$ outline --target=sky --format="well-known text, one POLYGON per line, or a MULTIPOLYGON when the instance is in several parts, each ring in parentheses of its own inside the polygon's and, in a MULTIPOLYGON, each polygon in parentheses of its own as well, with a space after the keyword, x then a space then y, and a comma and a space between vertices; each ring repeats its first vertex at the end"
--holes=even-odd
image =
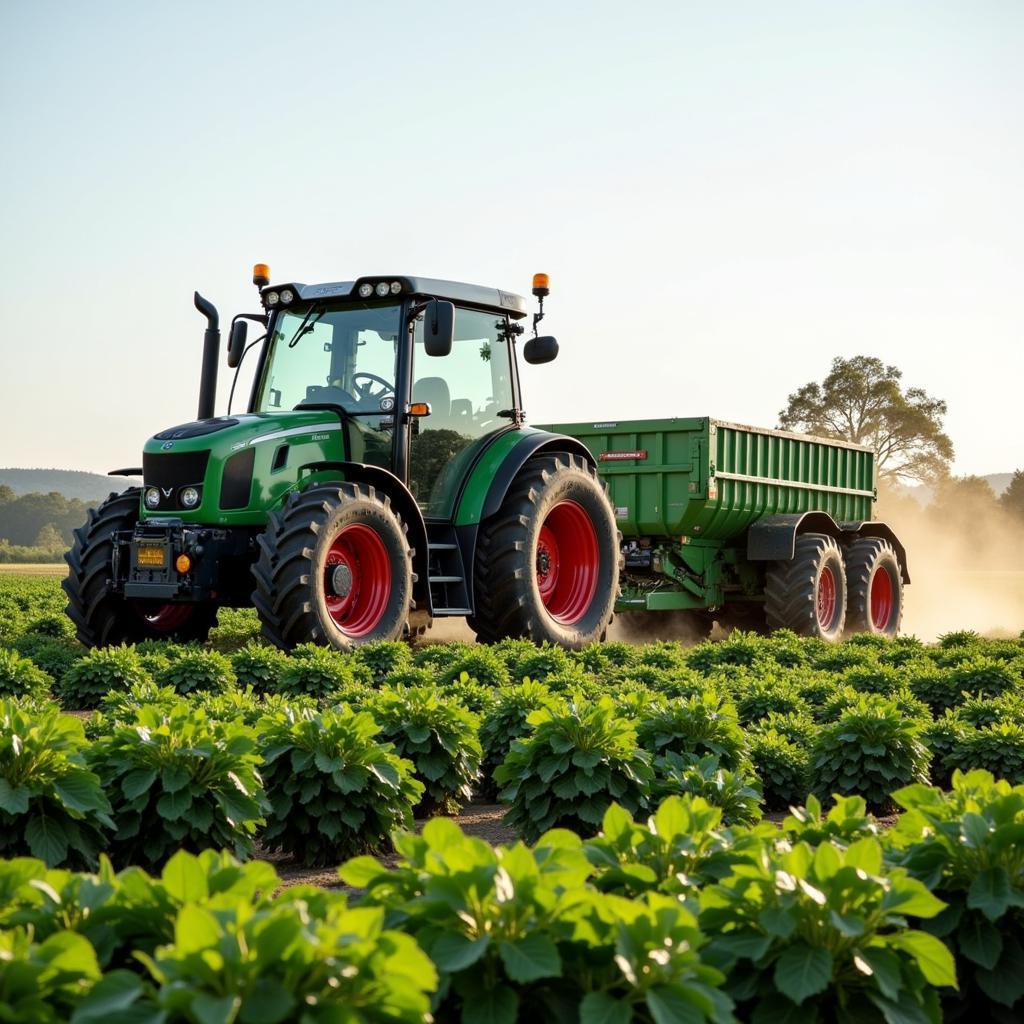
MULTIPOLYGON (((147 436, 195 416, 203 327, 191 299, 196 288, 219 306, 223 324, 236 312, 258 310, 251 264, 269 262, 275 279, 313 282, 402 273, 469 281, 527 294, 535 270, 552 277, 544 329, 560 338, 559 360, 523 371, 524 404, 532 422, 703 415, 773 427, 790 391, 825 375, 835 356, 875 355, 903 370, 905 382, 946 400, 957 474, 1005 472, 1024 465, 1021 401, 1024 270, 1024 5, 1014 0, 912 0, 601 3, 242 3, 2 0, 0 15, 0 276, 5 303, 0 334, 0 465, 105 470, 136 464, 147 436)), ((222 361, 218 411, 225 410, 231 375, 222 361)))

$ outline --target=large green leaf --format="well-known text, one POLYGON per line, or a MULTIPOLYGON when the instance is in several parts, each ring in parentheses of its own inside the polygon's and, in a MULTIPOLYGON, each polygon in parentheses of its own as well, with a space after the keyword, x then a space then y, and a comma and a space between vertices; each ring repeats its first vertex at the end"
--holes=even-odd
POLYGON ((23 814, 28 810, 29 802, 29 791, 25 786, 12 787, 7 779, 0 777, 0 809, 12 814, 23 814))
POLYGON ((69 771, 54 780, 54 789, 66 807, 79 812, 86 812, 105 808, 109 809, 95 776, 85 771, 69 771))
POLYGON ((192 803, 192 797, 189 789, 182 789, 175 792, 162 794, 156 804, 156 809, 161 816, 170 821, 176 820, 183 817, 189 809, 192 803))
POLYGON ((237 996, 229 996, 217 997, 206 994, 200 994, 193 998, 191 1006, 192 1012, 199 1024, 233 1024, 242 1000, 237 996))
POLYGON ((544 935, 534 934, 525 936, 512 942, 504 941, 499 946, 499 953, 504 964, 507 975, 511 980, 521 983, 531 982, 541 978, 560 976, 562 967, 561 960, 557 948, 552 940, 544 935))
POLYGON ((580 1001, 579 1024, 628 1024, 633 1018, 632 1006, 627 1002, 615 999, 605 992, 590 992, 580 1001))
POLYGON ((996 920, 1004 914, 1012 900, 1010 879, 1005 869, 1001 865, 978 872, 968 889, 967 904, 969 908, 979 910, 992 921, 996 920))
POLYGON ((30 818, 25 828, 25 837, 32 855, 44 861, 51 867, 59 866, 67 857, 68 838, 61 822, 42 814, 36 814, 30 818))
POLYGON ((969 959, 983 968, 990 969, 994 968, 999 960, 1003 947, 1003 940, 999 929, 980 914, 966 914, 956 934, 957 941, 961 952, 969 959))
POLYGON ((196 952, 216 945, 220 936, 220 930, 216 918, 207 910, 193 904, 187 904, 179 911, 175 924, 175 943, 178 954, 196 952))
POLYGON ((829 952, 823 948, 807 946, 800 942, 787 948, 776 961, 774 975, 775 984, 779 991, 799 1005, 808 997, 822 992, 828 985, 832 975, 833 959, 829 952))
POLYGON ((702 1024, 705 1018, 703 1013, 689 1000, 683 997, 675 986, 657 985, 648 990, 645 995, 645 1002, 655 1024, 702 1024))
POLYGON ((955 964, 952 954, 948 948, 941 940, 930 934, 915 930, 906 930, 887 937, 889 945, 912 956, 928 982, 933 985, 944 985, 957 987, 955 964))
POLYGON ((259 978, 242 1003, 238 1016, 239 1024, 277 1024, 292 1019, 290 1015, 295 1005, 295 998, 279 980, 272 978, 259 978))
POLYGON ((485 935, 473 940, 459 933, 447 932, 442 934, 430 949, 430 954, 438 968, 449 973, 455 973, 466 969, 479 960, 489 945, 489 936, 485 935))
POLYGON ((105 1024, 110 1015, 126 1009, 134 1003, 143 990, 142 981, 137 975, 127 970, 115 970, 103 976, 92 988, 77 1006, 70 1020, 70 1024, 105 1024))
POLYGON ((132 800, 149 790, 155 781, 157 774, 156 770, 137 769, 124 776, 121 783, 121 789, 127 799, 132 800))
POLYGON ((208 886, 206 873, 195 856, 183 850, 180 850, 171 857, 161 873, 161 879, 168 892, 181 903, 204 900, 208 895, 208 886))

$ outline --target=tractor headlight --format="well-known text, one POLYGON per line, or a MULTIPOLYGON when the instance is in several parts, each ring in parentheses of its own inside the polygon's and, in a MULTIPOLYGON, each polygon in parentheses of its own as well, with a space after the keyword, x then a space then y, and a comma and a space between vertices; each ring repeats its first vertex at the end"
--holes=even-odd
POLYGON ((265 301, 268 306, 272 306, 277 305, 280 299, 280 294, 276 291, 271 291, 265 294, 265 301))
POLYGON ((386 297, 390 291, 390 285, 386 282, 379 282, 376 287, 376 294, 380 297, 386 297))
POLYGON ((200 497, 197 488, 189 486, 183 489, 180 497, 182 505, 188 508, 194 508, 199 502, 200 497))
POLYGON ((280 300, 283 305, 289 305, 294 299, 294 292, 289 289, 283 289, 280 293, 280 300))
POLYGON ((153 509, 158 507, 160 503, 160 493, 158 489, 152 486, 145 491, 144 500, 146 507, 153 509))
POLYGON ((398 294, 401 290, 402 286, 401 283, 396 281, 390 284, 390 290, 391 294, 398 294))
POLYGON ((359 286, 358 293, 361 298, 369 298, 373 293, 373 285, 367 282, 365 282, 359 286))

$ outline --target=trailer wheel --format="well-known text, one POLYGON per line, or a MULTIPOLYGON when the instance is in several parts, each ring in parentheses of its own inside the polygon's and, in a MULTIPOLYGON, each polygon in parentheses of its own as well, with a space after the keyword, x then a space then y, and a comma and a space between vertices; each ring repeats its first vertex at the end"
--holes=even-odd
POLYGON ((880 538, 859 538, 849 545, 845 555, 848 596, 847 633, 859 633, 863 632, 892 637, 898 634, 902 618, 904 597, 902 574, 896 552, 888 542, 880 538))
POLYGON ((807 534, 797 537, 793 560, 773 562, 766 572, 765 614, 770 629, 787 628, 800 635, 816 637, 828 641, 838 640, 842 636, 846 618, 847 596, 846 572, 842 553, 836 541, 830 535, 807 534))
POLYGON ((575 649, 605 638, 618 590, 619 554, 617 528, 608 498, 593 469, 582 458, 562 453, 529 460, 513 483, 498 514, 481 527, 474 568, 475 613, 467 622, 482 643, 509 637, 522 637, 575 649))
POLYGON ((280 512, 270 514, 265 532, 258 539, 260 554, 253 568, 255 584, 252 600, 261 621, 263 636, 284 650, 309 641, 345 651, 367 641, 400 639, 405 631, 412 598, 412 558, 405 527, 386 496, 379 496, 373 487, 351 483, 315 487, 291 495, 280 512))
POLYGON ((112 493, 97 509, 90 509, 86 523, 74 531, 74 543, 65 557, 70 570, 61 584, 68 598, 66 612, 74 624, 79 641, 88 647, 137 642, 147 639, 164 639, 182 642, 205 641, 211 628, 216 624, 216 605, 150 602, 124 599, 111 591, 109 585, 113 572, 114 537, 118 532, 132 530, 138 521, 141 488, 131 488, 119 494, 112 493))

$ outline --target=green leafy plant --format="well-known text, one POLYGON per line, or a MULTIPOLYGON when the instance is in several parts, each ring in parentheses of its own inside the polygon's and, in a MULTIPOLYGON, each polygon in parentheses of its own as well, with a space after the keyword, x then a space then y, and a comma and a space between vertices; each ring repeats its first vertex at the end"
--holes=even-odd
POLYGON ((382 691, 366 706, 381 727, 381 738, 393 744, 398 756, 410 760, 415 767, 415 776, 424 785, 424 798, 417 807, 417 813, 441 812, 454 813, 472 797, 473 784, 478 776, 482 755, 477 733, 479 721, 473 713, 447 699, 435 687, 382 691))
POLYGON ((958 993, 943 992, 948 1019, 973 1017, 979 1020, 1006 1022, 1020 1020, 1024 1005, 1024 787, 995 780, 987 771, 954 772, 950 793, 917 784, 897 791, 893 798, 906 810, 892 832, 893 857, 950 906, 930 923, 929 930, 946 942, 955 953, 962 987, 958 993))
POLYGON ((670 751, 654 759, 655 780, 652 792, 658 797, 690 795, 703 797, 708 803, 721 808, 724 822, 747 824, 759 820, 762 816, 760 808, 762 793, 760 781, 747 771, 727 769, 721 766, 719 759, 712 755, 699 758, 693 755, 681 755, 670 751))
POLYGON ((469 679, 488 687, 499 687, 508 685, 511 677, 505 662, 495 649, 483 646, 470 649, 464 656, 454 660, 439 673, 438 684, 445 685, 458 681, 464 675, 469 679))
POLYGON ((817 797, 812 794, 807 797, 805 805, 791 807, 791 813, 784 820, 781 827, 784 834, 792 843, 800 841, 814 845, 827 841, 845 847, 862 839, 879 836, 879 829, 875 820, 868 812, 865 800, 860 796, 836 797, 826 813, 817 797))
POLYGON ((805 842, 764 848, 762 855, 741 865, 719 883, 705 887, 700 894, 700 924, 711 936, 709 958, 728 975, 727 989, 736 998, 742 1018, 760 1021, 791 1020, 826 1021, 839 1020, 938 1021, 938 986, 956 986, 954 962, 949 950, 931 934, 907 927, 907 917, 932 919, 946 906, 900 868, 883 873, 882 847, 875 838, 865 838, 845 848, 825 840, 815 848, 805 842))
POLYGON ((260 725, 264 782, 271 809, 261 841, 267 848, 287 852, 307 865, 337 863, 341 858, 381 847, 393 830, 412 825, 412 808, 418 804, 425 789, 413 776, 413 764, 395 755, 389 746, 377 741, 380 728, 368 713, 356 713, 345 707, 321 713, 289 709, 264 719, 260 725))
POLYGON ((136 683, 141 683, 149 678, 135 649, 122 645, 118 647, 94 648, 72 666, 60 681, 59 693, 66 706, 75 709, 92 709, 98 706, 102 697, 111 690, 119 689, 124 690, 136 683))
POLYGON ((355 663, 364 667, 369 672, 372 682, 378 685, 396 673, 405 669, 411 665, 411 654, 407 644, 399 641, 375 641, 361 645, 355 649, 353 656, 355 663))
POLYGON ((110 817, 111 808, 96 775, 87 769, 83 754, 87 745, 81 721, 53 710, 29 710, 8 699, 0 705, 0 856, 32 855, 52 866, 67 865, 72 867, 93 865, 104 844, 104 831, 115 826, 110 817))
POLYGON ((410 936, 385 928, 383 909, 349 909, 342 894, 324 895, 312 903, 295 896, 256 910, 244 903, 229 904, 215 911, 188 903, 178 911, 174 926, 174 942, 157 949, 153 957, 141 957, 158 989, 154 1003, 171 1020, 207 1022, 212 1020, 283 1024, 288 1021, 336 1022, 363 1024, 419 1024, 426 1019, 437 978, 433 965, 410 936))
POLYGON ((221 693, 235 686, 235 676, 229 659, 224 655, 217 652, 198 649, 188 649, 182 653, 165 668, 156 673, 155 678, 157 683, 162 686, 170 686, 183 695, 200 692, 221 693))
POLYGON ((498 690, 472 679, 467 673, 463 671, 458 678, 443 684, 439 687, 446 695, 477 715, 486 714, 494 705, 497 699, 498 690))
POLYGON ((754 737, 762 733, 774 731, 792 743, 808 751, 821 728, 810 716, 802 712, 782 714, 774 712, 770 712, 747 733, 752 744, 754 737))
POLYGON ((944 760, 945 765, 952 769, 967 771, 974 769, 985 769, 1005 779, 1012 784, 1024 783, 1024 726, 1013 723, 1006 722, 979 729, 965 729, 959 736, 944 760))
POLYGON ((579 678, 584 674, 580 665, 572 659, 566 651, 559 647, 544 644, 526 652, 523 656, 515 659, 509 666, 511 680, 518 683, 527 678, 536 681, 545 682, 552 676, 566 676, 572 678, 579 678))
POLYGON ((822 728, 811 754, 811 771, 815 792, 822 796, 838 793, 846 795, 863 795, 870 807, 884 811, 892 805, 890 795, 895 788, 914 782, 928 782, 929 753, 920 740, 920 723, 904 717, 894 703, 877 697, 861 696, 858 702, 834 723, 822 728))
POLYGON ((181 698, 171 686, 160 686, 153 679, 147 678, 142 681, 133 683, 126 689, 111 690, 100 699, 99 708, 104 721, 130 724, 134 722, 141 708, 147 706, 159 708, 162 713, 168 713, 180 703, 181 698))
POLYGON ((715 692, 710 690, 689 698, 672 701, 665 706, 657 709, 639 722, 637 728, 638 743, 653 756, 670 751, 680 754, 715 755, 723 767, 733 769, 739 766, 745 755, 746 739, 739 726, 735 706, 715 692))
POLYGON ((771 713, 785 714, 798 712, 804 705, 794 686, 789 681, 770 677, 756 677, 749 677, 733 687, 736 708, 740 722, 744 725, 751 725, 757 723, 771 713))
POLYGON ((32 663, 28 658, 20 656, 15 651, 0 647, 0 698, 45 697, 49 692, 52 681, 51 677, 32 663))
POLYGON ((637 748, 636 731, 629 721, 616 713, 612 699, 603 697, 596 701, 575 701, 564 709, 545 707, 531 713, 526 720, 531 729, 523 738, 514 740, 506 760, 494 771, 501 801, 510 804, 505 820, 530 842, 552 828, 571 828, 586 836, 596 829, 611 801, 620 802, 631 814, 646 805, 653 777, 649 754, 637 748))
POLYGON ((323 697, 342 687, 350 685, 355 681, 352 665, 346 658, 331 649, 312 644, 301 644, 294 649, 285 670, 278 678, 278 690, 283 693, 323 697))
POLYGON ((29 632, 18 638, 15 647, 18 653, 29 659, 40 669, 55 680, 60 680, 70 667, 86 653, 84 648, 74 640, 61 636, 56 637, 48 633, 37 633, 29 632))
POLYGON ((251 641, 231 656, 231 666, 240 687, 250 686, 258 693, 270 693, 279 691, 281 678, 289 666, 289 658, 278 649, 251 641))
POLYGON ((781 810, 802 799, 808 788, 810 773, 810 759, 807 746, 794 742, 787 736, 771 728, 751 734, 749 754, 754 773, 760 782, 765 806, 771 810, 781 810))
POLYGON ((258 824, 262 824, 266 804, 258 767, 260 759, 253 730, 238 723, 210 719, 204 711, 181 702, 165 714, 160 708, 142 707, 132 725, 115 725, 111 732, 97 739, 87 752, 89 765, 100 777, 114 807, 117 829, 110 843, 111 856, 119 862, 159 866, 179 847, 195 851, 211 846, 232 849, 240 858, 249 855, 258 824))

